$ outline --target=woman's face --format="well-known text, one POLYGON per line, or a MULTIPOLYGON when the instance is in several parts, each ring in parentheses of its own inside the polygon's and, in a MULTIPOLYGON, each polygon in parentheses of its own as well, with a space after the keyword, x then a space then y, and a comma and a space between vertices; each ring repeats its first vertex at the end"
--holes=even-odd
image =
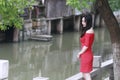
POLYGON ((83 27, 86 27, 86 24, 85 17, 82 18, 82 23, 83 27))

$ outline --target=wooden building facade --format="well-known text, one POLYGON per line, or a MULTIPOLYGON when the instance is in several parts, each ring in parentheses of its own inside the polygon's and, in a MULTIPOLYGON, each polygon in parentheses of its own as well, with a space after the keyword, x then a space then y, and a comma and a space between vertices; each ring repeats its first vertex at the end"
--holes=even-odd
POLYGON ((74 10, 70 7, 66 5, 66 0, 46 0, 45 4, 46 8, 46 17, 48 18, 52 18, 63 17, 67 17, 73 15, 74 10))

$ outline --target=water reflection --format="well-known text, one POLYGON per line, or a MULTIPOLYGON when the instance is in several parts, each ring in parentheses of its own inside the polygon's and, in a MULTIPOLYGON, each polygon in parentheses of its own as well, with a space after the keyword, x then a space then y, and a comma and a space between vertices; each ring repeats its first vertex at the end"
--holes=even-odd
MULTIPOLYGON (((73 32, 68 32, 61 35, 53 35, 54 37, 53 41, 49 42, 30 41, 26 41, 18 43, 1 43, 0 46, 0 59, 5 59, 9 60, 10 64, 9 71, 9 76, 8 80, 31 80, 35 77, 41 76, 44 77, 49 77, 50 80, 64 80, 69 77, 79 72, 79 62, 76 58, 76 55, 79 50, 79 33, 73 32)), ((106 30, 107 29, 101 29, 97 30, 96 28, 95 33, 95 42, 93 47, 94 55, 101 55, 103 60, 103 61, 107 59, 111 58, 111 50, 109 36, 106 30)))
POLYGON ((103 28, 98 28, 100 29, 96 29, 95 32, 95 40, 93 48, 95 48, 93 50, 95 55, 98 55, 102 56, 102 61, 104 61, 112 58, 112 50, 110 38, 110 35, 109 35, 107 30, 103 28))

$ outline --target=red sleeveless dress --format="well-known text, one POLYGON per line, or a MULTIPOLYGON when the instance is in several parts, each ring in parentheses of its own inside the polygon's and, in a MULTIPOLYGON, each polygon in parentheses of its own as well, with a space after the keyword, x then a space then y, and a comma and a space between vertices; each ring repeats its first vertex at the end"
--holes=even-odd
POLYGON ((92 71, 93 67, 93 57, 92 46, 94 39, 94 33, 85 33, 83 37, 81 39, 80 37, 81 47, 85 46, 89 47, 88 48, 84 53, 80 55, 80 72, 87 73, 92 71))

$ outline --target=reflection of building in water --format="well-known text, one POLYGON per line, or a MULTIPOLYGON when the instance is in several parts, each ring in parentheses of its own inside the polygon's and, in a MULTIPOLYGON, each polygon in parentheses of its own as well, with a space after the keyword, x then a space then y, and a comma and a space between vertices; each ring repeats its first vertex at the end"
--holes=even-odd
POLYGON ((56 45, 58 46, 59 50, 61 50, 63 41, 63 35, 58 35, 60 36, 56 37, 56 45))
MULTIPOLYGON (((8 44, 3 45, 2 43, 0 46, 0 57, 7 59, 10 61, 9 78, 9 80, 30 80, 40 75, 43 77, 49 77, 49 79, 54 80, 64 80, 69 77, 79 72, 79 60, 78 63, 75 59, 76 56, 74 55, 76 54, 79 47, 79 33, 74 33, 70 32, 68 33, 63 33, 65 34, 60 36, 58 35, 53 35, 55 36, 53 40, 54 41, 49 42, 45 43, 47 42, 32 41, 20 43, 8 44), (42 71, 39 71, 40 70, 42 71)), ((104 32, 104 30, 99 30, 101 31, 94 32, 97 34, 95 35, 99 35, 98 39, 95 39, 95 46, 94 50, 95 54, 101 50, 103 50, 103 52, 102 54, 100 53, 97 55, 102 55, 105 52, 109 54, 105 54, 102 58, 107 59, 104 57, 109 57, 108 55, 112 56, 109 53, 110 50, 109 47, 110 44, 107 36, 107 32, 105 30, 104 37, 104 38, 100 35, 102 31, 104 32), (104 49, 100 48, 103 47, 104 49), (107 51, 108 49, 108 53, 107 51)), ((103 36, 103 33, 102 34, 103 36)))
MULTIPOLYGON (((65 76, 64 74, 66 74, 66 76, 70 76, 71 73, 78 71, 74 69, 78 69, 80 68, 76 68, 76 64, 75 66, 72 61, 73 51, 68 51, 69 46, 70 46, 74 43, 75 40, 71 37, 67 36, 68 38, 67 37, 68 42, 67 43, 65 39, 62 38, 66 36, 60 35, 62 36, 58 36, 54 39, 56 39, 53 43, 55 44, 53 45, 52 42, 48 43, 36 42, 30 42, 19 44, 14 45, 13 50, 14 56, 13 58, 15 62, 12 63, 10 67, 10 78, 13 80, 17 79, 18 80, 24 80, 23 78, 28 77, 30 78, 25 80, 30 80, 31 77, 32 79, 32 76, 38 76, 40 72, 39 71, 41 68, 41 76, 50 76, 52 79, 54 74, 55 75, 56 74, 55 80, 60 76, 61 76, 61 80, 66 77, 65 76), (53 46, 54 46, 57 47, 53 49, 53 46), (62 46, 66 45, 65 47, 62 46), (67 45, 68 44, 69 44, 68 47, 67 45), (69 43, 72 42, 71 44, 69 43), (66 42, 67 44, 65 44, 66 42), (14 78, 16 79, 13 79, 14 78)), ((70 35, 73 34, 72 32, 70 35)))
POLYGON ((98 55, 102 56, 102 61, 105 61, 107 58, 107 60, 112 58, 112 53, 111 49, 112 51, 110 44, 111 44, 110 37, 107 30, 104 28, 99 28, 99 31, 97 28, 95 31, 95 39, 93 48, 94 52, 94 55, 98 55), (104 56, 103 57, 103 55, 104 55, 104 56))
MULTIPOLYGON (((13 58, 14 60, 12 61, 16 61, 15 63, 11 63, 10 68, 10 76, 9 74, 10 80, 31 80, 33 77, 38 76, 39 72, 38 70, 42 69, 44 66, 45 56, 48 54, 50 46, 52 45, 48 43, 49 44, 46 44, 42 43, 44 44, 37 43, 33 44, 29 43, 28 44, 24 44, 18 46, 20 47, 19 49, 17 54, 16 52, 15 56, 14 55, 12 56, 17 57, 18 58, 13 58), (32 45, 27 45, 30 44, 32 45)), ((16 48, 14 45, 15 50, 14 50, 15 52, 16 48)))
POLYGON ((74 73, 78 70, 76 69, 79 69, 76 65, 72 63, 72 52, 70 51, 58 51, 58 50, 50 52, 47 56, 46 54, 45 62, 44 66, 45 65, 43 72, 42 70, 42 73, 48 75, 51 80, 57 80, 58 76, 60 80, 64 80, 65 78, 65 76, 72 76, 69 74, 74 73))

